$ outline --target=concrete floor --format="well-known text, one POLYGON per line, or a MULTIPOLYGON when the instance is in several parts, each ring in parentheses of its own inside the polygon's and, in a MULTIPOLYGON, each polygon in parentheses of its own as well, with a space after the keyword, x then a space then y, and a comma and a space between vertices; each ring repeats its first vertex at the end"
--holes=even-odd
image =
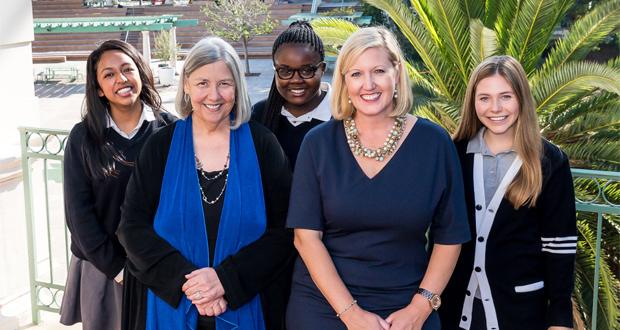
MULTIPOLYGON (((80 325, 65 327, 58 323, 58 314, 43 312, 41 316, 41 322, 37 327, 32 324, 30 308, 28 257, 23 184, 18 164, 11 180, 0 181, 0 330, 16 329, 14 325, 18 324, 19 329, 81 329, 80 325)), ((84 94, 84 81, 71 82, 36 83, 37 108, 33 110, 38 122, 37 127, 68 130, 79 121, 84 94)), ((52 237, 53 262, 49 262, 46 251, 48 246, 46 237, 44 205, 42 198, 36 198, 35 218, 38 225, 36 233, 38 267, 42 270, 43 277, 48 277, 53 274, 55 283, 64 284, 66 272, 63 209, 61 183, 52 179, 49 188, 51 192, 49 203, 52 237)), ((247 78, 251 102, 257 102, 267 96, 273 77, 273 68, 270 60, 252 60, 250 65, 252 72, 260 72, 260 75, 247 78)), ((13 159, 20 159, 20 149, 19 142, 3 145, 0 149, 0 165, 8 163, 13 159)), ((175 84, 169 87, 158 86, 164 107, 169 111, 174 113, 174 101, 177 89, 175 84)), ((84 74, 85 62, 69 62, 60 64, 35 65, 35 73, 42 71, 48 66, 75 66, 84 74)), ((331 72, 325 76, 325 81, 331 81, 331 72)), ((32 167, 41 168, 41 163, 35 163, 32 167)), ((0 166, 0 179, 4 169, 0 166)), ((40 187, 32 189, 40 192, 40 187)))

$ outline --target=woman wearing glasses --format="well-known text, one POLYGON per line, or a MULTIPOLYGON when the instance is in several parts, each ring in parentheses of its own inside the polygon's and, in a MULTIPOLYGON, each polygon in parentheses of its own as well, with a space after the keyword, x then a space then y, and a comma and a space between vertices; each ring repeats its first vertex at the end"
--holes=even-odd
POLYGON ((331 116, 329 101, 331 92, 329 84, 320 82, 325 70, 323 43, 308 22, 298 21, 291 24, 289 28, 280 34, 274 43, 272 53, 275 71, 274 79, 267 99, 256 103, 253 107, 253 119, 259 121, 274 133, 289 159, 292 168, 294 168, 299 148, 304 137, 309 130, 321 123, 329 120, 331 116))

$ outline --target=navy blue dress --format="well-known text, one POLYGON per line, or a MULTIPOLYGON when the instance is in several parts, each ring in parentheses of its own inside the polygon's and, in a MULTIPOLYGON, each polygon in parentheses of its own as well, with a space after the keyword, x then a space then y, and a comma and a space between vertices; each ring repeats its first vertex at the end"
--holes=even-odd
MULTIPOLYGON (((341 278, 360 307, 384 318, 409 304, 424 275, 430 255, 427 249, 427 229, 437 244, 462 244, 470 239, 459 160, 453 143, 443 129, 427 120, 419 119, 392 158, 372 180, 362 171, 347 144, 342 121, 333 120, 320 125, 309 132, 302 144, 295 169, 287 223, 288 227, 323 231, 323 241, 341 278)), ((302 260, 298 258, 295 263, 291 295, 287 311, 287 328, 292 329, 346 329, 312 280, 302 260)), ((437 314, 432 312, 423 329, 441 329, 437 314)))

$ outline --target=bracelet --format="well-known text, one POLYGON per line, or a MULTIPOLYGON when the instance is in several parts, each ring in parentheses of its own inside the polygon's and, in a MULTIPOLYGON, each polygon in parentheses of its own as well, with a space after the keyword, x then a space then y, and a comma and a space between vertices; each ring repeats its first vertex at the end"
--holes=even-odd
POLYGON ((339 313, 336 314, 336 317, 339 318, 352 307, 357 304, 357 300, 354 299, 352 302, 339 313))

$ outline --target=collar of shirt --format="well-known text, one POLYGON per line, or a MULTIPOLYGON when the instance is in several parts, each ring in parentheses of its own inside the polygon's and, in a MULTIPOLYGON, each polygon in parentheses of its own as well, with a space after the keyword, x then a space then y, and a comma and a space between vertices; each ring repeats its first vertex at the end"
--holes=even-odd
POLYGON ((331 97, 331 87, 329 83, 323 82, 321 85, 321 90, 326 92, 325 96, 321 102, 316 108, 309 112, 301 116, 296 117, 288 111, 283 107, 281 111, 281 114, 286 117, 289 122, 294 126, 298 126, 306 122, 310 122, 314 119, 317 119, 321 121, 327 121, 331 119, 330 101, 331 97))
POLYGON ((111 128, 115 131, 121 136, 127 139, 131 139, 137 134, 144 121, 152 122, 151 121, 155 120, 154 114, 151 108, 145 104, 143 104, 143 108, 139 119, 135 128, 128 134, 124 132, 119 128, 110 115, 107 111, 107 128, 111 128))
POLYGON ((484 139, 484 133, 486 129, 484 126, 478 132, 468 143, 466 153, 482 153, 483 156, 489 156, 493 157, 497 156, 501 154, 506 154, 512 153, 516 152, 512 149, 501 152, 495 155, 489 150, 484 139))

